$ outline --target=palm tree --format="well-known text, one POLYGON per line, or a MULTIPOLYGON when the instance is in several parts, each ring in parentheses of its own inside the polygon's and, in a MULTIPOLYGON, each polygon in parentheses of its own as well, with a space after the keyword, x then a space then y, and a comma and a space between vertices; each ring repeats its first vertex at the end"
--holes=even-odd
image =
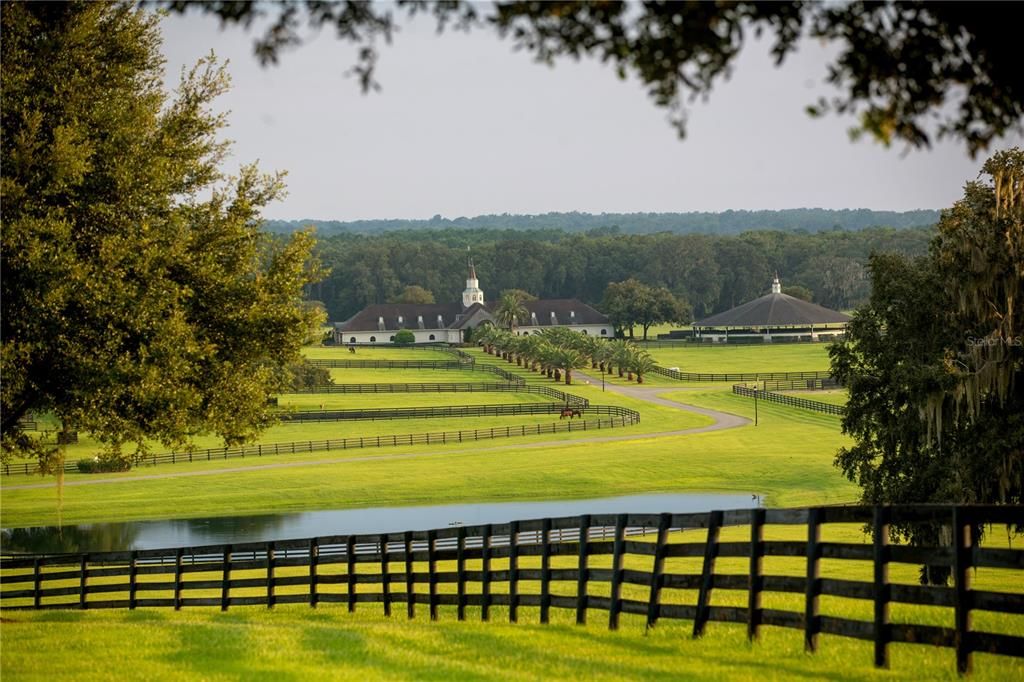
POLYGON ((606 371, 611 372, 610 363, 614 356, 615 352, 615 347, 608 342, 604 341, 599 341, 599 346, 594 357, 597 362, 600 369, 603 375, 606 371))
POLYGON ((624 376, 626 365, 630 362, 632 348, 627 341, 621 339, 617 339, 609 342, 609 345, 612 349, 612 354, 609 360, 610 366, 613 365, 618 368, 618 375, 620 378, 624 376))
POLYGON ((656 363, 652 356, 646 351, 640 350, 635 353, 632 359, 630 368, 637 374, 637 384, 643 384, 643 375, 653 371, 656 363))
POLYGON ((556 365, 565 371, 565 385, 571 385, 572 375, 572 370, 585 367, 586 363, 586 358, 583 354, 576 350, 571 348, 562 348, 557 351, 555 359, 556 365))
POLYGON ((500 325, 511 331, 514 331, 519 319, 525 319, 528 313, 521 294, 511 291, 503 294, 498 305, 495 310, 494 316, 500 325))

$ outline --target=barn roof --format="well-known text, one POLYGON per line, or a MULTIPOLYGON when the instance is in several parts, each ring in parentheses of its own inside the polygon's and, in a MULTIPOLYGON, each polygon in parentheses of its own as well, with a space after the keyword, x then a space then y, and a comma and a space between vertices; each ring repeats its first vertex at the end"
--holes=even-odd
POLYGON ((846 323, 851 319, 848 315, 781 293, 770 293, 739 306, 695 322, 693 327, 736 327, 741 328, 787 326, 804 326, 846 323))

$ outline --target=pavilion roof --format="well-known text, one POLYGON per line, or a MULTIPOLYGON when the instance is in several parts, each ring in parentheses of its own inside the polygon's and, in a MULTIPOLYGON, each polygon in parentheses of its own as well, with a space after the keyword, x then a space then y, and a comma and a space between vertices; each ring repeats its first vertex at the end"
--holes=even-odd
POLYGON ((848 315, 781 293, 770 293, 736 307, 695 322, 693 327, 734 327, 747 328, 752 327, 803 326, 846 323, 851 319, 848 315))

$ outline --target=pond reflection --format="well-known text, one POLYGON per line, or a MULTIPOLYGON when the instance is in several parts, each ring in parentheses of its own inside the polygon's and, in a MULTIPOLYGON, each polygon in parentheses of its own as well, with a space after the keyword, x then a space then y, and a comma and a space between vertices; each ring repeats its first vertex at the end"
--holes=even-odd
POLYGON ((358 533, 393 532, 439 528, 451 525, 472 525, 549 517, 615 513, 686 513, 755 507, 759 499, 749 494, 652 494, 581 500, 493 503, 330 510, 268 515, 214 517, 210 518, 86 524, 76 526, 3 529, 0 533, 2 552, 49 553, 115 551, 277 540, 358 533))

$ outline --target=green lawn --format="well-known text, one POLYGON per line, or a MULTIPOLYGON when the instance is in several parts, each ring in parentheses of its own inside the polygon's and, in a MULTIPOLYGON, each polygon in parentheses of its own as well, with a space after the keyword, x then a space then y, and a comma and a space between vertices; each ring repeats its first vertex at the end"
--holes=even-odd
MULTIPOLYGON (((494 608, 491 622, 480 623, 477 609, 468 609, 466 622, 458 622, 450 609, 442 608, 439 622, 431 622, 421 613, 412 622, 399 613, 387 619, 372 605, 361 605, 353 615, 334 604, 314 610, 300 606, 279 606, 272 610, 244 607, 224 614, 212 609, 128 611, 5 613, 0 661, 5 679, 48 681, 59 671, 62 677, 79 681, 120 679, 205 680, 601 680, 644 679, 731 680, 761 682, 768 680, 955 680, 954 652, 920 645, 891 645, 891 670, 873 668, 871 643, 822 634, 817 654, 804 654, 802 632, 767 627, 758 643, 749 645, 743 625, 710 623, 704 637, 692 640, 690 621, 663 621, 647 632, 640 617, 623 615, 619 631, 609 633, 604 612, 592 612, 588 626, 574 626, 571 612, 553 609, 551 625, 539 625, 535 614, 523 615, 519 624, 508 624, 505 609, 494 608)), ((1002 681, 1024 677, 1021 659, 976 654, 972 679, 1002 681)))
POLYGON ((779 391, 782 393, 810 400, 837 405, 846 405, 849 396, 847 389, 836 389, 834 390, 787 391, 779 391))
POLYGON ((457 369, 446 370, 408 369, 343 368, 331 368, 329 371, 333 382, 340 384, 393 383, 504 383, 504 379, 498 375, 487 372, 457 369))
POLYGON ((667 367, 678 367, 681 372, 702 373, 776 372, 789 371, 816 371, 829 369, 828 343, 802 343, 797 344, 730 345, 726 344, 661 348, 651 345, 650 352, 660 366, 667 367))
MULTIPOLYGON (((617 396, 611 403, 639 408, 643 416, 640 425, 585 435, 594 438, 633 436, 630 440, 604 443, 544 443, 579 439, 579 432, 476 443, 389 448, 285 456, 288 462, 307 462, 302 466, 263 468, 281 460, 268 458, 150 467, 115 476, 127 484, 65 487, 63 517, 66 523, 127 519, 210 516, 360 507, 516 500, 573 499, 652 492, 757 492, 773 506, 841 502, 856 499, 856 489, 831 465, 836 449, 846 441, 838 431, 838 418, 783 406, 762 404, 760 425, 684 436, 658 436, 644 433, 690 428, 708 423, 702 416, 617 396), (217 473, 217 468, 252 467, 245 472, 217 473), (170 478, 134 480, 155 474, 178 474, 170 478), (210 471, 199 478, 179 474, 210 471)), ((38 479, 5 478, 0 523, 7 527, 51 524, 56 516, 54 489, 12 490, 8 486, 38 479)), ((675 400, 752 416, 752 401, 711 390, 676 392, 675 400)), ((580 387, 579 393, 599 403, 600 387, 580 387)), ((85 475, 68 475, 69 482, 85 475)))
POLYGON ((456 356, 449 352, 434 348, 412 348, 393 346, 377 346, 373 347, 359 346, 354 354, 349 351, 347 346, 307 346, 302 349, 303 356, 311 359, 368 360, 396 359, 401 360, 457 360, 456 356))

